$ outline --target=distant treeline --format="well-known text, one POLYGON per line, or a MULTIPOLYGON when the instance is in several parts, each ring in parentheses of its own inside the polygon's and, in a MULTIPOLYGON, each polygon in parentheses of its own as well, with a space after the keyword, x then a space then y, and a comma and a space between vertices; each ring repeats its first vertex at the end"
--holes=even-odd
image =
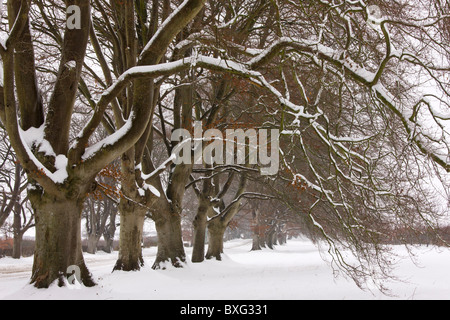
POLYGON ((446 226, 439 229, 417 228, 414 229, 410 228, 398 228, 394 231, 393 231, 390 239, 387 239, 387 243, 396 245, 399 244, 424 245, 428 245, 445 246, 450 244, 450 226, 446 226))
MULTIPOLYGON (((13 244, 14 240, 12 239, 0 240, 0 258, 4 257, 8 257, 12 256, 13 252, 13 244)), ((33 256, 35 248, 35 243, 34 239, 24 239, 22 243, 22 257, 28 257, 33 256)), ((157 237, 146 237, 143 242, 143 246, 146 248, 153 247, 157 246, 157 237)), ((100 240, 97 247, 99 251, 103 251, 107 252, 108 251, 103 249, 105 249, 105 240, 100 240)), ((113 243, 113 250, 118 252, 119 248, 119 241, 115 240, 113 243)), ((83 252, 87 252, 87 242, 85 239, 83 242, 83 252)))
MULTIPOLYGON (((0 240, 0 258, 7 256, 12 256, 13 254, 13 245, 14 239, 9 239, 5 240, 0 240)), ((28 257, 33 255, 34 254, 35 246, 35 241, 31 239, 24 239, 22 242, 22 256, 24 257, 28 257)))

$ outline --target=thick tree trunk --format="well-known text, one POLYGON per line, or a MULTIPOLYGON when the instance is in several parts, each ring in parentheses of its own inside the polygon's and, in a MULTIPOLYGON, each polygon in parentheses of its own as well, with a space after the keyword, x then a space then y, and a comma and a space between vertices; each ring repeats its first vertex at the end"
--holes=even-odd
POLYGON ((207 220, 209 209, 211 205, 209 200, 205 197, 200 197, 200 202, 197 213, 193 223, 194 230, 193 239, 193 244, 192 263, 200 263, 204 261, 205 257, 205 246, 206 238, 207 220))
POLYGON ((259 242, 260 240, 259 244, 261 248, 266 248, 266 244, 264 236, 262 236, 261 238, 260 236, 259 242))
POLYGON ((105 228, 103 232, 103 237, 105 242, 105 246, 103 247, 103 251, 107 253, 112 253, 114 250, 113 246, 115 233, 116 231, 116 218, 117 212, 114 206, 109 206, 108 209, 110 213, 109 214, 109 223, 105 228))
POLYGON ((144 208, 124 200, 119 206, 120 216, 120 240, 119 257, 113 270, 130 271, 139 271, 144 264, 142 252, 143 230, 145 218, 147 210, 144 208))
POLYGON ((276 232, 274 227, 273 227, 267 232, 266 237, 266 243, 268 248, 270 249, 274 249, 274 247, 276 244, 276 232))
POLYGON ((273 233, 272 238, 272 242, 273 246, 279 245, 278 244, 278 234, 276 230, 273 233))
POLYGON ((259 214, 258 210, 254 210, 252 213, 253 223, 253 228, 252 247, 251 251, 257 251, 262 250, 261 245, 260 247, 261 239, 260 241, 261 227, 259 221, 259 214))
POLYGON ((253 233, 252 243, 252 247, 251 251, 257 251, 262 250, 261 246, 260 245, 260 238, 258 233, 256 232, 253 233))
POLYGON ((110 236, 104 236, 105 242, 105 246, 104 244, 103 251, 106 253, 112 253, 114 251, 113 244, 114 239, 109 237, 110 236))
POLYGON ((281 245, 283 245, 287 243, 287 237, 286 233, 282 232, 281 231, 278 235, 278 243, 281 245))
POLYGON ((96 254, 97 250, 98 243, 101 237, 95 234, 90 234, 87 241, 87 253, 92 254, 96 254))
MULTIPOLYGON (((105 246, 103 247, 103 251, 107 253, 112 253, 114 250, 113 246, 114 240, 115 226, 113 227, 108 228, 108 230, 104 232, 103 236, 105 241, 105 246)), ((113 223, 112 221, 111 223, 113 223)))
POLYGON ((36 244, 31 282, 36 288, 48 288, 53 282, 58 281, 59 287, 65 284, 64 278, 68 275, 69 270, 75 270, 75 273, 83 285, 91 287, 95 285, 83 259, 81 237, 81 217, 83 201, 70 200, 62 198, 52 198, 44 193, 42 196, 29 197, 35 210, 36 224, 36 244))
POLYGON ((181 218, 180 214, 173 213, 162 215, 161 219, 156 219, 155 222, 158 238, 158 250, 156 259, 153 266, 153 269, 165 269, 164 263, 170 263, 175 267, 183 267, 183 265, 186 261, 186 257, 182 237, 181 218))
POLYGON ((222 222, 220 218, 212 221, 208 225, 208 229, 209 241, 208 250, 205 258, 209 260, 214 258, 219 261, 223 260, 221 256, 223 252, 224 236, 227 226, 226 224, 222 222))
POLYGON ((12 258, 15 259, 20 259, 22 254, 22 245, 23 233, 21 229, 22 225, 21 212, 21 207, 20 203, 17 198, 15 204, 13 225, 14 235, 13 249, 12 258))
POLYGON ((18 233, 20 234, 14 234, 13 250, 12 257, 14 259, 20 259, 22 255, 22 243, 23 237, 22 233, 18 233))
POLYGON ((193 224, 194 228, 193 240, 193 244, 192 263, 200 263, 204 261, 205 257, 205 247, 206 237, 207 219, 206 215, 201 217, 197 216, 195 219, 193 224))

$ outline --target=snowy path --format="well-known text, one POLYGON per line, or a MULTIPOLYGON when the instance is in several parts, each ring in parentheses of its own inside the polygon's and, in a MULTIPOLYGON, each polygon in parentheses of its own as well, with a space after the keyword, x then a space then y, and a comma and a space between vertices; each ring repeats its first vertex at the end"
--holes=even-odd
MULTIPOLYGON (((156 254, 156 248, 146 249, 143 254, 146 265, 140 272, 125 273, 121 272, 111 273, 118 254, 85 255, 86 262, 98 284, 95 288, 61 288, 53 287, 47 290, 38 290, 27 284, 31 274, 32 257, 16 261, 8 258, 0 260, 0 300, 11 299, 141 299, 166 300, 174 299, 189 300, 260 300, 335 299, 390 299, 377 292, 373 294, 359 290, 353 283, 342 278, 335 279, 330 268, 322 259, 315 246, 306 241, 290 241, 286 246, 279 246, 273 251, 248 252, 252 242, 248 240, 238 240, 226 243, 225 249, 226 255, 223 262, 210 261, 200 264, 189 263, 184 269, 170 269, 163 271, 153 271, 151 266, 156 254)), ((402 261, 396 273, 403 278, 408 278, 408 283, 394 283, 389 286, 398 299, 450 299, 450 251, 424 248, 417 251, 421 267, 416 266, 409 260, 402 261)), ((401 253, 406 253, 403 248, 396 248, 401 253)), ((187 249, 188 257, 192 250, 187 249)))

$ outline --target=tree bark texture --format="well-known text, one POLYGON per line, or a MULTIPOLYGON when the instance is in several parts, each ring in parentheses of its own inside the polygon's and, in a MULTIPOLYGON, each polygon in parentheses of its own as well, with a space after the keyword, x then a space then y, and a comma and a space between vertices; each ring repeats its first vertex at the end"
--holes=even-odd
POLYGON ((181 215, 176 212, 172 211, 170 212, 166 212, 161 217, 156 219, 155 222, 158 238, 158 250, 156 259, 153 266, 153 269, 165 269, 165 263, 169 263, 173 266, 178 268, 183 266, 186 261, 186 256, 182 238, 181 215))
POLYGON ((205 258, 205 247, 206 237, 207 221, 211 205, 209 199, 203 196, 200 196, 199 201, 199 205, 197 213, 193 223, 194 230, 193 237, 193 244, 192 263, 198 263, 203 262, 205 258))
POLYGON ((224 251, 223 249, 224 245, 224 235, 228 224, 221 218, 217 218, 211 221, 208 225, 208 233, 209 241, 208 250, 206 254, 206 259, 210 260, 213 259, 220 261, 222 260, 222 255, 224 251))
POLYGON ((144 264, 142 252, 143 230, 145 217, 147 210, 133 203, 123 199, 119 207, 120 213, 120 243, 119 256, 113 271, 119 270, 122 271, 139 271, 144 264))
POLYGON ((58 281, 58 286, 63 286, 69 267, 74 266, 79 268, 82 284, 89 287, 95 285, 94 281, 85 264, 82 253, 81 232, 81 218, 83 201, 61 198, 50 197, 44 193, 39 197, 34 196, 30 199, 36 213, 36 244, 31 282, 38 288, 48 288, 54 281, 58 281))

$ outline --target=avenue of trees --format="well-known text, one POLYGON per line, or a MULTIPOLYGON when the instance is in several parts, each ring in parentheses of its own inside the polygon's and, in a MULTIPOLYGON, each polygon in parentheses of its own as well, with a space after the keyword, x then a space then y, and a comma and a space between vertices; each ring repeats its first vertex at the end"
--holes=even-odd
MULTIPOLYGON (((341 0, 183 0, 9 0, 3 5, 0 52, 2 65, 0 111, 2 142, 0 149, 2 197, 0 224, 13 214, 19 231, 34 226, 36 244, 31 284, 44 289, 56 281, 62 286, 69 266, 78 266, 84 286, 95 286, 82 254, 82 218, 89 236, 89 251, 94 253, 100 236, 111 239, 116 229, 115 216, 120 217, 119 254, 114 270, 135 271, 143 267, 142 246, 145 219, 154 220, 158 236, 158 252, 152 268, 161 269, 168 263, 181 268, 187 260, 183 240, 183 219, 188 208, 192 212, 193 262, 221 258, 225 232, 244 209, 252 221, 253 250, 284 242, 283 232, 296 228, 326 250, 334 267, 360 284, 389 275, 390 253, 386 243, 395 230, 408 230, 409 234, 439 230, 449 205, 439 200, 449 192, 450 150, 450 6, 449 0, 375 0, 371 1, 341 0), (177 164, 173 153, 186 141, 175 141, 170 134, 179 128, 194 133, 196 123, 222 134, 227 130, 278 129, 279 137, 271 137, 263 147, 270 151, 276 138, 279 143, 279 171, 274 175, 261 175, 267 163, 252 164, 247 153, 245 164, 193 162, 177 164), (441 186, 440 199, 429 186, 432 182, 441 186), (24 219, 28 211, 34 215, 34 223, 24 219), (29 202, 32 210, 23 208, 29 202)), ((211 148, 218 136, 203 137, 202 149, 211 148)), ((192 159, 197 144, 192 142, 192 159)))

